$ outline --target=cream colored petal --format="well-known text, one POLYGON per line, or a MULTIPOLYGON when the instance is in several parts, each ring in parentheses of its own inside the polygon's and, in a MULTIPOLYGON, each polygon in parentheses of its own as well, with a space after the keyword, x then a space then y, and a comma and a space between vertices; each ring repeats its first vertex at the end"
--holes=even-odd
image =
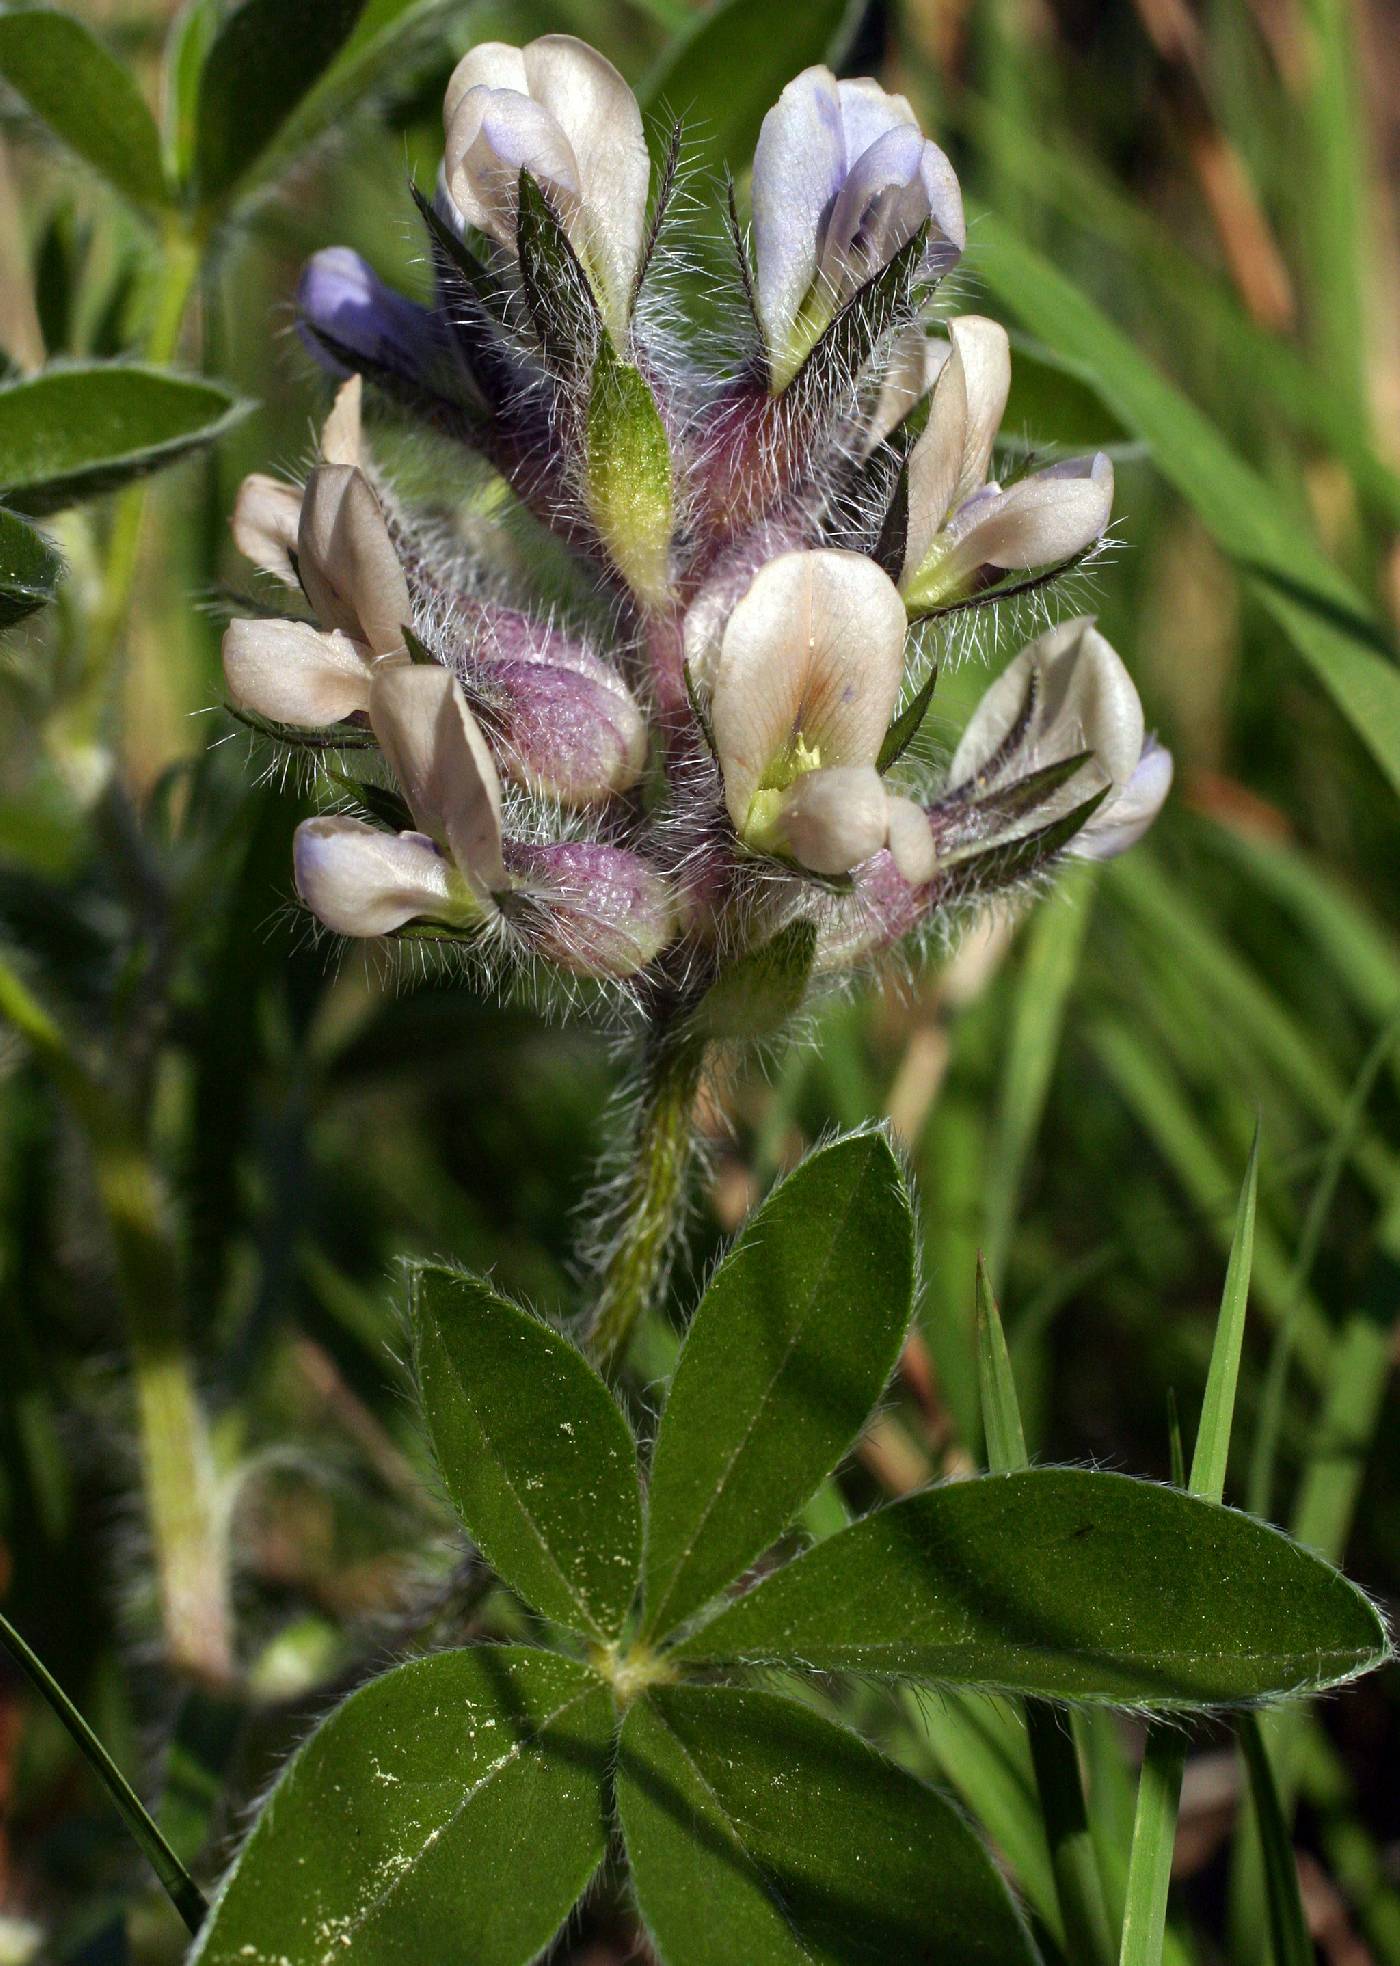
POLYGON ((911 585, 958 507, 983 485, 1007 399, 1010 380, 1009 341, 999 323, 969 315, 949 322, 950 352, 934 383, 928 423, 914 446, 909 460, 909 519, 904 584, 911 585))
POLYGON ((724 779, 726 805, 737 828, 743 830, 754 794, 800 738, 824 767, 874 763, 893 712, 902 678, 906 621, 903 605, 892 582, 870 559, 847 551, 824 549, 784 555, 762 567, 731 613, 722 639, 711 699, 711 725, 724 779))
POLYGON ((951 351, 949 342, 929 337, 920 326, 898 336, 884 375, 875 408, 870 417, 864 447, 867 455, 889 436, 932 388, 951 351))
POLYGON ((949 564, 969 577, 984 564, 1006 570, 1025 570, 1057 564, 1087 549, 1101 536, 1111 517, 1114 482, 1111 461, 1099 453, 1085 470, 1056 467, 1016 482, 997 497, 979 502, 972 525, 958 531, 954 560, 949 564))
POLYGON ((323 625, 338 628, 368 643, 376 654, 390 654, 404 648, 403 625, 412 621, 412 604, 402 566, 374 491, 362 472, 351 466, 323 465, 311 473, 303 503, 299 539, 299 568, 306 593, 323 625))
POLYGON ((993 448, 1005 411, 1011 380, 1009 337, 999 322, 973 315, 952 319, 948 325, 950 338, 963 372, 967 418, 960 475, 954 493, 954 503, 960 503, 981 487, 988 477, 993 448))
POLYGON ((462 99, 472 88, 511 89, 523 94, 528 92, 524 52, 518 47, 498 42, 484 42, 476 45, 459 61, 450 78, 444 98, 444 131, 449 130, 462 99))
POLYGON ((230 528, 239 551, 256 566, 294 588, 299 586, 294 560, 303 496, 299 489, 257 472, 244 479, 237 495, 230 528))
MULTIPOLYGON (((1129 782, 1141 756, 1144 730, 1141 702, 1124 664, 1086 616, 1053 629, 1021 651, 985 694, 955 751, 948 782, 955 789, 985 774, 985 790, 1008 784, 1032 771, 1087 749, 1093 753, 1103 779, 1120 788, 1129 782), (1024 713, 1029 695, 1032 709, 1021 734, 1009 743, 1024 713)), ((1094 774, 1080 773, 1034 814, 1037 825, 1082 801, 1093 790, 1094 774)))
POLYGON ((888 802, 883 782, 872 764, 813 770, 800 777, 783 796, 772 827, 777 841, 788 854, 813 872, 828 875, 842 875, 872 857, 885 843, 888 830, 888 802))
POLYGON ((1172 754, 1153 740, 1148 740, 1136 769, 1117 797, 1106 801, 1071 843, 1068 851, 1077 857, 1099 860, 1113 858, 1127 850, 1141 839, 1160 813, 1172 785, 1174 769, 1172 754))
POLYGON ((357 466, 362 463, 362 377, 354 373, 339 388, 321 432, 320 449, 321 461, 327 464, 357 466))
POLYGON ((229 695, 234 705, 274 722, 310 728, 327 727, 369 707, 369 650, 338 631, 325 632, 303 622, 264 619, 231 621, 223 637, 222 658, 229 695))
POLYGON ((888 799, 888 844, 898 872, 911 886, 922 886, 932 878, 936 865, 936 853, 932 831, 926 811, 914 801, 904 796, 890 795, 888 799))
POLYGON ((387 833, 347 816, 323 816, 303 822, 296 831, 294 846, 295 883, 302 899, 327 928, 347 936, 370 937, 387 934, 415 918, 456 920, 462 912, 451 863, 425 835, 387 833))
POLYGON ((752 168, 752 204, 758 316, 770 353, 781 353, 816 274, 823 223, 840 192, 847 166, 838 85, 830 69, 815 65, 789 82, 762 122, 752 168))
POLYGON ((610 325, 619 333, 624 325, 646 230, 650 163, 641 113, 634 93, 616 68, 587 44, 570 35, 552 33, 530 43, 523 52, 530 93, 551 115, 567 137, 577 164, 583 238, 579 243, 602 277, 609 303, 610 325))
POLYGON ((501 891, 508 885, 502 859, 500 781, 487 743, 454 676, 434 665, 391 664, 377 666, 370 683, 370 721, 417 824, 445 847, 474 889, 484 895, 501 891))
POLYGON ((928 558, 951 511, 963 471, 969 415, 964 367, 955 345, 951 345, 932 388, 928 420, 908 457, 908 522, 903 584, 910 585, 928 558))

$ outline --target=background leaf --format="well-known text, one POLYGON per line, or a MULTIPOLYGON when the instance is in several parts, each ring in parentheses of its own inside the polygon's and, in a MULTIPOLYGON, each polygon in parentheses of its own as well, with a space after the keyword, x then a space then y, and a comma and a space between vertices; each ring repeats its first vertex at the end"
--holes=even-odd
POLYGON ((602 1639, 617 1636, 635 1593, 641 1553, 641 1508, 635 1447, 628 1424, 600 1378, 569 1339, 472 1278, 426 1264, 414 1270, 411 1291, 415 1361, 425 1417, 450 1498, 470 1533, 499 1574, 547 1617, 602 1639))
POLYGON ((0 506, 0 628, 5 628, 33 613, 53 599, 62 570, 62 561, 57 551, 44 536, 13 513, 0 506))
POLYGON ((375 1679, 340 1706, 296 1755, 259 1818, 191 1953, 191 1966, 246 1966, 251 1959, 277 1960, 280 1966, 321 1966, 329 1950, 367 1966, 459 1959, 468 1943, 473 1966, 527 1966, 561 1925, 603 1856, 606 1842, 606 1770, 613 1720, 605 1684, 580 1663, 524 1647, 482 1647, 425 1657, 375 1679))
POLYGON ((219 207, 266 156, 299 105, 339 53, 359 21, 366 0, 304 0, 290 8, 281 0, 245 0, 224 20, 209 50, 199 88, 195 164, 196 189, 204 206, 219 207))
POLYGON ((1067 277, 991 215, 982 214, 976 228, 978 270, 997 300, 1032 332, 1070 359, 1086 365, 1105 404, 1149 445, 1157 467, 1194 509, 1217 542, 1240 567, 1326 689, 1332 694, 1389 779, 1400 791, 1400 677, 1391 636, 1369 604, 1333 566, 1275 495, 1208 420, 1067 277))
POLYGON ((109 363, 57 368, 0 387, 0 495, 26 512, 44 514, 143 476, 220 437, 246 413, 246 406, 220 385, 148 368, 109 363))
POLYGON ((686 121, 687 159, 706 171, 720 171, 727 163, 737 176, 749 164, 762 119, 788 81, 803 68, 822 61, 836 61, 853 34, 862 8, 850 0, 813 0, 786 15, 777 33, 770 0, 724 0, 699 15, 665 52, 638 91, 644 111, 682 116, 686 121))
POLYGON ((153 118, 131 75, 79 20, 53 7, 19 6, 0 11, 0 74, 57 136, 127 197, 142 204, 160 204, 167 195, 158 131, 153 118))
POLYGON ((775 1190, 746 1228, 712 1281, 692 1320, 667 1398, 651 1468, 645 1582, 647 1631, 666 1632, 687 1619, 776 1539, 857 1434, 892 1371, 910 1317, 914 1271, 912 1218, 900 1168, 884 1136, 870 1132, 837 1142, 811 1155, 775 1190))
POLYGON ((682 1659, 798 1662, 811 1669, 909 1677, 1066 1699, 1121 1701, 1154 1708, 1196 1707, 1268 1697, 1339 1683, 1382 1662, 1387 1652, 1382 1622, 1364 1595, 1326 1563, 1256 1520, 1187 1495, 1115 1474, 1059 1469, 1039 1469, 957 1483, 907 1497, 861 1520, 771 1576, 677 1649, 682 1659))
POLYGON ((910 1966, 936 1959, 940 1966, 1029 1966, 1035 1956, 1003 1883, 978 1839, 948 1802, 850 1733, 789 1700, 761 1692, 679 1686, 656 1688, 630 1709, 622 1730, 617 1767, 618 1804, 630 1867, 642 1914, 668 1966, 754 1966, 910 1966))

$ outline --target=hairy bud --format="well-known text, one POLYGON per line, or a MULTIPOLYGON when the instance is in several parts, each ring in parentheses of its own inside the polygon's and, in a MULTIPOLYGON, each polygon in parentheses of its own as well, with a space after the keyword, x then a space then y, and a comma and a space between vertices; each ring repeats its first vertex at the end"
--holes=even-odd
POLYGON ((508 917, 535 952, 570 972, 595 978, 622 980, 645 968, 673 938, 678 924, 674 895, 667 880, 637 854, 605 844, 567 841, 542 845, 513 843, 508 859, 514 887, 507 908, 508 917))

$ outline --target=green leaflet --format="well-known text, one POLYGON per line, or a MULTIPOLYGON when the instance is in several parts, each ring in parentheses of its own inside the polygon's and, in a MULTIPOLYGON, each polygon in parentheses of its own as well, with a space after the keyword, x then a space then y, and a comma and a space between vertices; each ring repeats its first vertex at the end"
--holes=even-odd
POLYGON ((13 513, 0 506, 0 629, 8 627, 44 606, 53 599, 62 570, 62 561, 57 551, 44 536, 13 513))
POLYGON ((770 1546, 854 1440, 892 1371, 910 1317, 913 1282, 913 1223, 901 1170, 884 1136, 866 1132, 837 1142, 806 1159, 756 1213, 714 1278, 692 1320, 667 1399, 652 1463, 645 1572, 646 1630, 653 1635, 675 1629, 770 1546))
POLYGON ((213 40, 200 79, 194 161, 195 188, 205 208, 221 208, 249 174, 265 160, 294 113, 342 49, 358 22, 366 0, 301 0, 293 7, 281 0, 245 0, 224 18, 213 40))
POLYGON ((600 1378, 569 1339, 471 1277, 425 1264, 412 1273, 411 1312, 415 1361, 425 1416, 449 1497, 474 1540, 503 1579, 546 1616, 601 1641, 617 1637, 635 1594, 641 1551, 641 1508, 635 1447, 629 1426, 600 1378))
POLYGON ((1144 358, 1121 331, 1061 273, 990 214, 977 215, 978 269, 997 302, 1066 358, 1085 364, 1108 408, 1149 445, 1158 469, 1197 513, 1220 547, 1237 563, 1396 787, 1400 790, 1400 674, 1386 630, 1367 603, 1289 515, 1266 482, 1232 450, 1203 414, 1144 358))
POLYGON ((425 1657, 374 1680, 335 1710, 288 1765, 229 1875, 190 1956, 190 1966, 322 1966, 328 1956, 352 1958, 358 1966, 419 1966, 462 1959, 467 1942, 472 1966, 525 1966, 550 1942, 602 1859, 607 1841, 606 1773, 614 1713, 607 1688, 585 1665, 527 1647, 482 1647, 425 1657))
POLYGON ((1365 1595, 1325 1562, 1254 1519, 1171 1489, 1113 1474, 1066 1469, 1039 1469, 950 1484, 913 1495, 873 1513, 774 1574, 676 1649, 681 1659, 800 1662, 809 1668, 953 1683, 1055 1699, 1120 1702, 1161 1709, 1205 1707, 1287 1695, 1342 1682, 1383 1662, 1388 1652, 1382 1623, 1365 1595))
POLYGON ((723 1688, 657 1687, 630 1709, 622 1729, 617 1766, 618 1808, 640 1909, 667 1966, 905 1966, 936 1959, 943 1966, 1030 1966, 1036 1956, 998 1872, 975 1835, 950 1803, 847 1731, 794 1702, 766 1693, 723 1688))
POLYGON ((158 130, 143 97, 128 72, 77 18, 52 7, 18 6, 0 12, 0 74, 57 136, 128 198, 140 204, 158 205, 168 198, 158 130))
POLYGON ((96 363, 50 369, 0 388, 0 495, 25 512, 43 514, 106 491, 156 470, 219 438, 247 413, 247 406, 220 385, 134 364, 96 363))

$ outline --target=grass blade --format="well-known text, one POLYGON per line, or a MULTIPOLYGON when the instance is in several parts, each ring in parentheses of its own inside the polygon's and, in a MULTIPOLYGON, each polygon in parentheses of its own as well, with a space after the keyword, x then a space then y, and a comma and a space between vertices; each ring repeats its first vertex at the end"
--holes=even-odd
POLYGON ((16 1629, 0 1613, 0 1638, 28 1679, 52 1709, 110 1795, 127 1828, 143 1852, 174 1907, 192 1935, 199 1930, 208 1909, 202 1893, 86 1720, 16 1629))
MULTIPOLYGON (((1188 1741, 1179 1729, 1149 1728, 1140 1778, 1119 1959, 1120 1966, 1160 1966, 1163 1954, 1172 1858, 1188 1741)), ((1259 1132, 1256 1126, 1239 1203, 1191 1468, 1190 1488, 1196 1494, 1218 1503, 1223 1494, 1239 1372, 1253 1254, 1258 1182, 1259 1132)))
POLYGON ((1217 1502, 1223 1498, 1253 1256, 1258 1181, 1259 1130, 1256 1125, 1240 1199, 1198 1431, 1193 1452, 1189 1486, 1193 1493, 1217 1502))
POLYGON ((1246 1713, 1239 1718, 1237 1731, 1249 1779, 1254 1819, 1258 1828, 1264 1872, 1266 1899, 1275 1966, 1315 1966, 1315 1957, 1305 1921, 1291 1841, 1258 1716, 1246 1713))
MULTIPOLYGON (((1070 1958, 1089 1965, 1112 1957, 1108 1917, 1089 1827, 1087 1808, 1075 1741, 1066 1719, 1044 1702, 1026 1700, 1025 1713, 1031 1760, 1048 1842, 1056 1895, 1070 1958)), ((979 1256, 977 1275, 977 1356, 988 1464, 993 1473, 1010 1473, 1027 1465, 1027 1454, 1011 1365, 999 1312, 984 1263, 979 1256)))
POLYGON ((1194 510, 1221 549, 1233 560, 1365 743, 1393 787, 1400 792, 1400 677, 1389 635, 1367 601, 1329 561, 1268 485, 1236 452, 1203 413, 1153 366, 1082 291, 990 214, 978 215, 979 269, 994 297, 1027 328, 1065 356, 1090 367, 1106 405, 1149 446, 1159 471, 1194 510))

